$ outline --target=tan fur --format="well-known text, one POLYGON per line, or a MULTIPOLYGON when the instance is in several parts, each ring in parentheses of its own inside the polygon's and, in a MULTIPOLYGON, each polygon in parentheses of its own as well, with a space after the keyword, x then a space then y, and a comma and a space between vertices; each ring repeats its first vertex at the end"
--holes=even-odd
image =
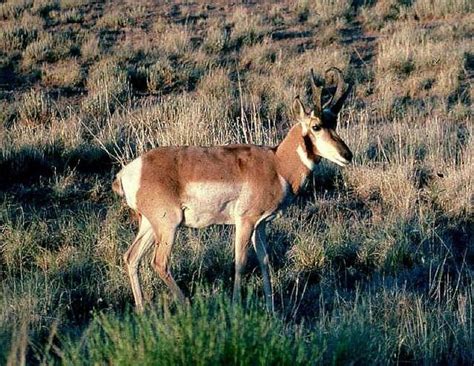
POLYGON ((283 210, 300 191, 311 171, 323 155, 343 166, 353 158, 348 148, 335 132, 335 124, 325 125, 323 120, 305 112, 300 100, 295 100, 298 123, 293 126, 283 141, 275 148, 252 145, 233 145, 214 147, 161 147, 150 151, 124 167, 113 184, 114 191, 125 196, 128 204, 137 211, 141 219, 138 235, 124 257, 130 278, 137 309, 143 310, 142 296, 137 273, 138 264, 145 251, 155 243, 155 252, 152 264, 159 275, 180 301, 184 301, 185 297, 175 282, 169 269, 169 258, 177 228, 181 225, 199 228, 214 224, 231 224, 236 226, 235 243, 235 264, 234 301, 240 301, 241 272, 246 262, 248 245, 252 243, 257 254, 263 275, 265 298, 268 309, 273 309, 273 296, 269 274, 265 235, 265 224, 283 210), (324 154, 317 149, 321 141, 325 142, 319 147, 325 150, 324 154), (321 127, 315 131, 315 124, 321 127))

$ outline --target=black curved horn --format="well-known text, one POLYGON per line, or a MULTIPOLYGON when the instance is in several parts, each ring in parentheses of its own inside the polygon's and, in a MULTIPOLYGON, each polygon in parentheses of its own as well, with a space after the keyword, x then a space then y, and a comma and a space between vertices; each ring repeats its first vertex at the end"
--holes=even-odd
POLYGON ((349 84, 346 90, 343 92, 345 81, 344 83, 343 74, 341 70, 335 67, 330 67, 325 73, 326 75, 331 72, 335 74, 337 78, 336 90, 328 103, 326 103, 334 114, 339 113, 352 88, 352 84, 349 84))
POLYGON ((311 82, 313 98, 314 108, 314 112, 316 116, 321 116, 322 108, 321 109, 322 101, 322 88, 321 88, 316 85, 316 80, 313 69, 311 69, 311 82))

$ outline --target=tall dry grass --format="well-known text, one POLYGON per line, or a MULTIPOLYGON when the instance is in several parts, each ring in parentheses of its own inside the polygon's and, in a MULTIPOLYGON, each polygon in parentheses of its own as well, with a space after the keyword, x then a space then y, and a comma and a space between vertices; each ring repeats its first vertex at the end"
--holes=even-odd
POLYGON ((0 168, 7 173, 0 176, 0 362, 88 363, 167 362, 171 364, 193 362, 326 364, 331 363, 473 363, 472 296, 472 140, 470 7, 461 1, 442 1, 436 10, 424 1, 376 1, 357 8, 344 1, 310 2, 246 5, 224 8, 191 4, 115 4, 115 11, 107 4, 68 0, 44 1, 8 1, 0 5, 0 168), (245 278, 245 305, 232 311, 228 302, 233 273, 232 227, 213 227, 203 230, 181 229, 171 261, 177 281, 194 301, 189 309, 178 308, 146 260, 139 270, 149 311, 142 317, 131 314, 132 295, 121 257, 135 235, 128 211, 110 191, 110 181, 120 166, 153 147, 172 145, 218 145, 232 143, 278 144, 294 121, 288 108, 297 94, 310 103, 309 69, 313 68, 320 77, 329 66, 339 67, 355 87, 341 114, 338 132, 354 153, 354 163, 343 170, 326 161, 319 165, 304 195, 267 229, 278 313, 271 316, 261 313, 262 285, 255 256, 251 254, 245 278))

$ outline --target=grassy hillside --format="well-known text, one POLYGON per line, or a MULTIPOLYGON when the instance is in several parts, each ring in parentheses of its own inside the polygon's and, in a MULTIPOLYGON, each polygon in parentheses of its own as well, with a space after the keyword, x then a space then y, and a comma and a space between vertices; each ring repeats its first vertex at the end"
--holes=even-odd
POLYGON ((361 1, 339 0, 234 3, 61 0, 8 0, 0 2, 0 364, 36 363, 113 364, 330 364, 445 363, 472 364, 474 360, 474 294, 473 191, 474 170, 472 109, 474 60, 474 14, 471 0, 373 0, 361 1), (296 94, 309 102, 309 69, 320 75, 330 66, 338 66, 356 87, 341 114, 339 132, 354 154, 354 163, 343 170, 328 162, 320 164, 304 196, 268 228, 277 312, 273 316, 264 312, 261 278, 253 252, 244 278, 245 286, 243 307, 231 308, 229 301, 233 280, 232 227, 213 227, 203 230, 181 229, 172 257, 172 269, 178 283, 192 300, 191 308, 179 308, 146 260, 140 272, 148 309, 142 317, 133 314, 133 299, 122 258, 137 229, 122 201, 111 193, 111 180, 122 164, 157 145, 214 145, 240 142, 277 145, 293 122, 288 108, 296 94))

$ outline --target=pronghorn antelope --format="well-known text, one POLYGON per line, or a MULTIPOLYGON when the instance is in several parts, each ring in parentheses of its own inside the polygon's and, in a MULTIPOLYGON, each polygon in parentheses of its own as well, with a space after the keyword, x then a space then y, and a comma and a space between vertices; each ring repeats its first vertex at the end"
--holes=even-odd
POLYGON ((341 166, 349 165, 353 154, 335 131, 339 112, 351 89, 351 84, 344 90, 344 83, 340 69, 332 68, 325 72, 333 72, 338 80, 334 96, 322 106, 322 89, 316 85, 314 74, 311 69, 311 81, 314 103, 314 109, 309 113, 297 96, 292 107, 296 122, 281 143, 275 147, 259 146, 247 144, 210 147, 185 146, 156 148, 135 159, 121 170, 113 183, 113 190, 125 198, 128 205, 139 215, 139 232, 124 257, 136 305, 138 311, 143 310, 143 300, 138 275, 138 265, 145 252, 155 243, 152 265, 161 278, 180 301, 185 301, 185 297, 170 273, 169 259, 177 229, 181 225, 199 229, 214 224, 226 224, 235 225, 235 275, 233 293, 234 302, 240 301, 241 273, 246 262, 248 246, 250 241, 255 249, 263 276, 263 284, 267 309, 273 310, 273 298, 265 236, 265 225, 290 203, 300 190, 321 158, 326 158, 341 166))

